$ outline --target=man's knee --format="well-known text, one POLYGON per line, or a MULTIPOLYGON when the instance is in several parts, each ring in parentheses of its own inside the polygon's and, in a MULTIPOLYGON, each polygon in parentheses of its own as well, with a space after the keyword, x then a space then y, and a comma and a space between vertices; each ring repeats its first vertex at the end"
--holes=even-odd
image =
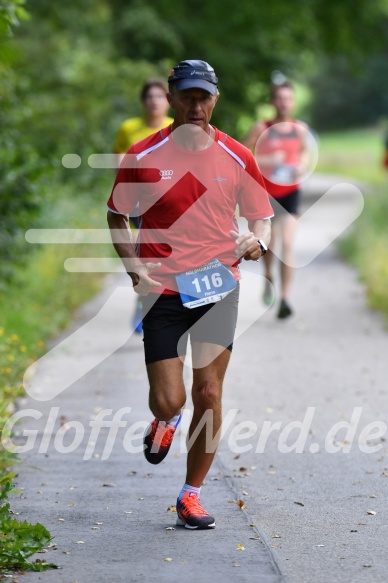
POLYGON ((149 399, 149 405, 152 412, 157 419, 167 421, 173 418, 182 408, 185 405, 186 397, 184 394, 178 395, 167 395, 160 393, 156 393, 151 392, 149 399))
POLYGON ((193 387, 192 395, 193 403, 195 407, 200 407, 204 409, 212 409, 220 403, 221 399, 222 391, 222 387, 221 383, 209 380, 205 380, 198 385, 193 387))

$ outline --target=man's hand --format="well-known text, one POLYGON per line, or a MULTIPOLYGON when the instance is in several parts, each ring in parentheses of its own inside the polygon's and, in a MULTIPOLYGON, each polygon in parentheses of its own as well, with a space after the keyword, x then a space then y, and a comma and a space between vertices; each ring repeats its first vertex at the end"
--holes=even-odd
POLYGON ((237 247, 235 251, 237 257, 240 258, 242 257, 246 260, 252 260, 257 261, 262 255, 262 251, 260 246, 254 233, 250 232, 239 234, 231 229, 230 233, 231 237, 235 240, 237 247))
POLYGON ((132 280, 134 290, 138 295, 143 296, 148 295, 153 287, 160 287, 163 285, 161 283, 154 280, 149 276, 153 269, 160 267, 162 263, 154 263, 149 262, 137 265, 134 269, 136 270, 128 273, 132 280))

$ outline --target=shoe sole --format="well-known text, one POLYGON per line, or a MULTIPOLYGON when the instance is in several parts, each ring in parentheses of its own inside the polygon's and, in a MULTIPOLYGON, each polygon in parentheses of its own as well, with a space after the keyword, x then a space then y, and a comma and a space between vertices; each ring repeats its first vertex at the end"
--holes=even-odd
POLYGON ((198 526, 194 526, 187 524, 187 522, 183 519, 179 517, 178 517, 176 521, 176 526, 182 526, 186 528, 191 530, 202 529, 202 530, 207 529, 211 529, 215 528, 216 524, 215 522, 211 523, 210 525, 198 526))

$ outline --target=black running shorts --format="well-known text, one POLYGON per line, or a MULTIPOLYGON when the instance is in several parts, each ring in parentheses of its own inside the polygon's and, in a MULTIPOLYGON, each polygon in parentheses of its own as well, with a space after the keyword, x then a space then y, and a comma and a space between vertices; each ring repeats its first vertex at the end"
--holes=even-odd
POLYGON ((179 295, 158 294, 152 293, 142 298, 143 308, 143 323, 145 358, 147 364, 157 361, 186 355, 188 336, 192 342, 205 342, 220 345, 232 350, 233 342, 237 319, 238 307, 239 285, 221 301, 190 309, 184 307, 179 295))
POLYGON ((282 197, 276 198, 275 197, 271 198, 271 204, 273 207, 275 215, 274 218, 275 219, 285 215, 287 213, 298 215, 299 211, 299 204, 300 192, 298 188, 290 193, 282 197))

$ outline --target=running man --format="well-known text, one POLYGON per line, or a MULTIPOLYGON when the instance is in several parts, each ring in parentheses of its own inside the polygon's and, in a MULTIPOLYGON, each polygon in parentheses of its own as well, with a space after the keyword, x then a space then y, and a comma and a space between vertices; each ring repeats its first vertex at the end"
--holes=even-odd
POLYGON ((145 358, 149 383, 149 406, 155 418, 145 433, 145 457, 152 464, 159 464, 168 453, 186 401, 186 392, 183 379, 183 369, 188 339, 190 335, 193 366, 192 398, 194 407, 189 433, 193 443, 188 449, 186 479, 177 499, 177 524, 190 529, 215 528, 215 519, 202 506, 200 500, 201 485, 212 463, 217 445, 217 433, 221 426, 221 401, 223 381, 231 354, 237 317, 240 278, 238 265, 241 258, 256 261, 265 253, 270 237, 271 218, 273 214, 260 172, 251 151, 209 123, 219 96, 218 80, 212 67, 202 60, 186 60, 177 64, 170 73, 167 98, 174 113, 174 121, 171 126, 134 145, 129 151, 119 171, 108 204, 108 220, 115 248, 132 280, 135 292, 142 296, 145 358), (138 202, 142 219, 137 247, 133 245, 128 227, 128 215, 138 202), (248 220, 249 232, 239 235, 235 214, 237 203, 241 214, 248 220), (212 445, 207 444, 206 426, 199 422, 210 419, 212 445))
POLYGON ((120 161, 124 155, 133 144, 170 125, 174 120, 167 116, 169 105, 166 95, 168 89, 167 84, 164 79, 155 78, 151 78, 144 83, 140 93, 140 98, 144 111, 143 116, 129 118, 122 123, 117 134, 114 146, 114 152, 120 155, 120 161))
POLYGON ((293 85, 288 79, 278 84, 273 85, 271 89, 271 103, 276 111, 275 119, 264 122, 258 122, 254 125, 244 141, 244 145, 253 150, 264 179, 267 190, 274 200, 275 218, 272 231, 271 246, 264 259, 265 267, 266 282, 263 299, 268 306, 274 301, 272 284, 273 280, 272 267, 274 255, 272 251, 278 238, 281 240, 281 259, 280 264, 281 286, 281 299, 277 317, 283 319, 289 317, 292 313, 288 298, 294 270, 293 244, 295 238, 300 196, 299 179, 306 172, 309 159, 309 155, 306 143, 306 133, 309 127, 304 123, 290 117, 295 105, 293 85))
MULTIPOLYGON (((173 119, 167 116, 169 105, 166 95, 168 87, 164 79, 152 78, 145 82, 141 90, 140 97, 144 112, 143 116, 130 118, 124 121, 119 128, 114 147, 114 152, 119 155, 118 165, 125 154, 133 144, 149 136, 157 131, 166 127, 172 123, 173 119)), ((141 303, 138 299, 132 324, 135 332, 142 333, 142 324, 141 303)), ((138 216, 132 216, 131 221, 132 225, 135 229, 139 229, 139 220, 138 216)))

